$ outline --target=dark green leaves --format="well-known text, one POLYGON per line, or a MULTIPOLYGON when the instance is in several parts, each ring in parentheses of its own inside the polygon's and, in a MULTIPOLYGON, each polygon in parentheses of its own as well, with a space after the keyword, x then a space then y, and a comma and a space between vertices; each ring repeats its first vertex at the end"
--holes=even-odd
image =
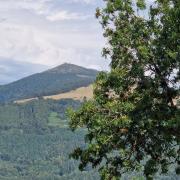
POLYGON ((147 7, 146 6, 145 0, 137 0, 137 7, 141 9, 142 10, 143 10, 147 7))
POLYGON ((170 167, 172 164, 174 172, 179 173, 179 167, 177 167, 179 159, 179 146, 180 138, 179 134, 180 130, 179 122, 180 116, 180 110, 175 99, 179 99, 179 73, 180 61, 179 57, 180 43, 180 31, 179 27, 180 17, 180 4, 176 1, 157 1, 156 6, 146 9, 146 5, 147 1, 143 0, 136 1, 136 5, 139 13, 135 12, 133 1, 111 0, 105 0, 106 6, 96 12, 104 31, 104 36, 107 40, 108 44, 103 50, 103 56, 111 59, 111 72, 101 72, 94 83, 94 100, 85 104, 76 112, 71 117, 72 128, 82 126, 88 129, 86 137, 87 147, 81 151, 83 155, 77 155, 83 164, 90 163, 100 171, 102 178, 107 180, 118 179, 126 172, 139 170, 142 165, 146 179, 152 179, 158 173, 168 173, 170 167), (149 18, 145 19, 138 14, 145 9, 149 12, 149 18))

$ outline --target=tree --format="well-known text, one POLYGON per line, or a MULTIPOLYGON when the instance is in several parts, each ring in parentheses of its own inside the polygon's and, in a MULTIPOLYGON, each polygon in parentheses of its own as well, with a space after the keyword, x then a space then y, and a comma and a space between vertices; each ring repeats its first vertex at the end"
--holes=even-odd
POLYGON ((85 103, 78 111, 69 110, 70 118, 70 127, 74 130, 80 127, 84 127, 88 130, 85 138, 87 145, 84 149, 80 147, 75 149, 71 156, 81 161, 79 167, 82 171, 89 163, 94 167, 98 168, 101 174, 102 179, 109 180, 115 180, 120 178, 123 173, 131 171, 136 171, 141 170, 148 179, 152 179, 156 173, 162 174, 168 172, 171 165, 178 175, 180 172, 180 161, 179 157, 180 151, 179 147, 180 135, 180 109, 176 101, 179 97, 179 86, 180 74, 179 70, 180 64, 180 0, 157 0, 152 6, 148 6, 144 0, 139 0, 135 2, 132 0, 105 0, 106 7, 97 10, 96 15, 102 25, 104 32, 104 37, 108 40, 108 45, 103 50, 103 56, 111 59, 111 72, 101 72, 98 76, 94 85, 94 99, 85 103), (149 15, 145 15, 148 10, 149 15))

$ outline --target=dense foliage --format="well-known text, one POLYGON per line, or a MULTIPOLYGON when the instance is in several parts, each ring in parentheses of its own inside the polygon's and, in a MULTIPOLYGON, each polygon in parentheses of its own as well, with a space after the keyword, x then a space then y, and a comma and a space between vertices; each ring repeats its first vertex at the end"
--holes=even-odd
POLYGON ((88 168, 83 172, 78 171, 78 162, 74 160, 69 160, 69 154, 73 148, 79 146, 84 147, 83 137, 85 134, 85 130, 80 130, 75 134, 71 132, 68 127, 68 122, 65 117, 65 112, 67 107, 71 106, 72 108, 76 108, 80 106, 80 102, 71 100, 51 101, 53 100, 42 100, 38 101, 33 101, 26 104, 8 104, 0 106, 0 179, 3 180, 81 180, 91 180, 98 179, 98 174, 88 168))
POLYGON ((88 69, 78 66, 70 64, 64 64, 57 67, 41 73, 35 74, 33 75, 12 83, 8 84, 9 85, 0 86, 0 102, 8 102, 17 100, 22 99, 36 97, 55 94, 58 93, 67 92, 80 87, 87 86, 92 83, 95 79, 97 74, 97 70, 88 69))
POLYGON ((99 168, 102 179, 109 180, 119 179, 124 172, 141 171, 147 179, 152 179, 158 174, 166 174, 170 171, 180 174, 180 151, 179 147, 180 137, 180 106, 178 105, 180 72, 179 73, 180 61, 180 0, 156 0, 154 4, 149 7, 144 0, 139 0, 135 1, 131 0, 105 0, 105 7, 101 9, 97 9, 96 15, 99 19, 104 30, 104 35, 107 39, 108 45, 103 51, 103 55, 111 59, 111 70, 109 73, 105 72, 100 73, 96 80, 94 87, 94 100, 87 102, 76 112, 72 111, 69 112, 71 119, 70 127, 74 130, 79 127, 85 127, 89 130, 85 138, 88 146, 84 148, 80 147, 74 150, 71 156, 81 161, 79 167, 82 171, 89 163, 94 167, 99 168))

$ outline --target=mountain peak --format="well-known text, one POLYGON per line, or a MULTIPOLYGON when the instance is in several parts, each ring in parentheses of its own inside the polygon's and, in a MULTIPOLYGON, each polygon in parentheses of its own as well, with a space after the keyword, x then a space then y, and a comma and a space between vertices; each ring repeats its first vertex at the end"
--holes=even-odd
POLYGON ((60 65, 49 70, 47 71, 50 73, 71 73, 75 74, 84 73, 91 71, 92 73, 96 73, 98 71, 93 69, 88 69, 74 64, 68 63, 64 63, 60 65))
POLYGON ((66 63, 49 70, 29 76, 9 84, 2 86, 0 86, 0 102, 6 102, 13 101, 21 99, 33 98, 39 96, 46 96, 63 93, 66 92, 82 87, 88 86, 92 83, 93 83, 95 79, 98 72, 97 70, 89 69, 77 65, 66 63))

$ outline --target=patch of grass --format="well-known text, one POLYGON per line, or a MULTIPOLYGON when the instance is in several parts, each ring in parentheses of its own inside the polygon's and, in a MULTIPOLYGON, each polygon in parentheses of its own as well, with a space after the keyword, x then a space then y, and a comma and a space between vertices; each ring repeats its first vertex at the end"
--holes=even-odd
POLYGON ((59 116, 57 112, 51 112, 48 118, 48 124, 49 126, 58 127, 62 127, 60 128, 64 127, 67 127, 68 125, 68 124, 67 120, 62 120, 59 116))

